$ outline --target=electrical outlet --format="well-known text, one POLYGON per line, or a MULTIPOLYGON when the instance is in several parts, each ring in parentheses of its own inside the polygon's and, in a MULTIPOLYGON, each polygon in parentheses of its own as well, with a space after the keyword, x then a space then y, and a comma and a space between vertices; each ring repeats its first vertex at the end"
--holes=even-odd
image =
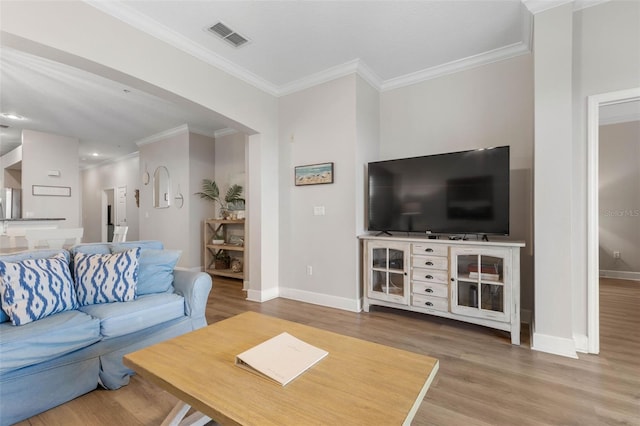
POLYGON ((307 268, 307 275, 311 276, 313 272, 312 266, 310 265, 308 265, 307 268))
POLYGON ((621 258, 621 254, 620 251, 614 251, 613 254, 614 259, 619 259, 621 258))

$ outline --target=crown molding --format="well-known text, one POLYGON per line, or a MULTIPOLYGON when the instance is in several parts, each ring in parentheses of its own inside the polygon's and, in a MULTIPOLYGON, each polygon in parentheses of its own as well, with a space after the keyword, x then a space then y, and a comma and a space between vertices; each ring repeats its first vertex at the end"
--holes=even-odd
POLYGON ((522 2, 529 11, 534 15, 542 12, 565 4, 574 2, 574 0, 522 0, 522 2))
POLYGON ((139 151, 136 151, 116 158, 111 158, 96 164, 90 165, 84 167, 80 167, 80 170, 83 171, 89 170, 116 163, 132 158, 139 157, 139 151))
POLYGON ((184 133, 189 133, 189 128, 187 124, 185 124, 180 126, 152 135, 135 142, 135 144, 139 147, 160 141, 165 139, 171 137, 184 133))
MULTIPOLYGON (((281 86, 277 86, 195 43, 171 29, 151 19, 119 1, 83 0, 88 4, 105 13, 206 62, 251 85, 276 97, 284 96, 348 75, 355 73, 380 92, 399 88, 453 73, 521 55, 531 52, 532 15, 527 13, 523 19, 528 19, 523 28, 523 42, 517 43, 507 46, 388 80, 383 80, 360 59, 355 59, 313 74, 281 86)), ((527 9, 534 13, 575 0, 521 0, 527 9)), ((581 2, 601 2, 609 0, 581 0, 581 2)))
POLYGON ((574 11, 578 11, 584 9, 611 1, 612 0, 575 0, 574 3, 574 11))
POLYGON ((530 49, 527 43, 520 42, 514 44, 483 53, 447 63, 433 67, 393 79, 387 80, 382 84, 381 91, 387 91, 415 84, 449 74, 458 72, 499 61, 530 53, 530 49))
POLYGON ((249 84, 274 96, 278 96, 278 90, 276 86, 247 70, 193 42, 170 28, 163 25, 119 1, 83 0, 88 4, 105 13, 168 44, 226 72, 231 75, 249 84))
POLYGON ((225 128, 220 130, 216 130, 213 135, 214 139, 220 138, 225 136, 232 135, 237 133, 239 132, 235 129, 231 128, 225 128))
POLYGON ((573 3, 573 11, 577 11, 594 6, 611 1, 612 0, 522 0, 522 2, 527 9, 534 15, 541 12, 569 3, 573 3))
POLYGON ((380 90, 381 84, 380 78, 360 59, 355 59, 345 63, 335 66, 303 78, 281 86, 278 95, 285 96, 330 81, 355 73, 359 75, 374 87, 380 90))

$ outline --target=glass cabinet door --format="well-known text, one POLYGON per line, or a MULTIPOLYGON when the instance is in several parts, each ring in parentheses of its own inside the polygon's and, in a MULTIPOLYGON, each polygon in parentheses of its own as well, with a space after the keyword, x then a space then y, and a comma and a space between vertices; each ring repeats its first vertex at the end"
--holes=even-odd
POLYGON ((373 245, 370 249, 370 263, 368 296, 375 299, 406 303, 408 296, 405 267, 406 253, 404 247, 394 247, 388 243, 384 246, 378 245, 373 245))
POLYGON ((457 248, 452 248, 451 264, 451 292, 452 298, 451 303, 452 311, 460 314, 509 321, 509 304, 505 301, 510 300, 509 289, 506 285, 509 266, 505 264, 508 258, 498 250, 469 249, 457 248))

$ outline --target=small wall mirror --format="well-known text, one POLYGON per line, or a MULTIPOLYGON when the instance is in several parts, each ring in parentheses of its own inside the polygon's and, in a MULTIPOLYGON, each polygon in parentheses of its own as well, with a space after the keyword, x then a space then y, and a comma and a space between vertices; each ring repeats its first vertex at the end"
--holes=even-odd
POLYGON ((155 169, 153 180, 153 208, 168 208, 170 205, 170 179, 168 169, 164 166, 160 166, 155 169))

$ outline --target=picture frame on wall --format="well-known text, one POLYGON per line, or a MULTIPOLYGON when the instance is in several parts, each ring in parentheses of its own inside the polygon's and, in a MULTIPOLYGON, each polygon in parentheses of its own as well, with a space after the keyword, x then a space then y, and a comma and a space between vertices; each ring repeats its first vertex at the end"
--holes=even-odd
POLYGON ((294 178, 295 186, 302 186, 324 184, 330 184, 334 182, 334 162, 323 163, 298 166, 295 167, 294 178))
POLYGON ((71 197, 71 188, 66 186, 60 186, 38 185, 32 185, 32 195, 37 196, 50 196, 71 197))

